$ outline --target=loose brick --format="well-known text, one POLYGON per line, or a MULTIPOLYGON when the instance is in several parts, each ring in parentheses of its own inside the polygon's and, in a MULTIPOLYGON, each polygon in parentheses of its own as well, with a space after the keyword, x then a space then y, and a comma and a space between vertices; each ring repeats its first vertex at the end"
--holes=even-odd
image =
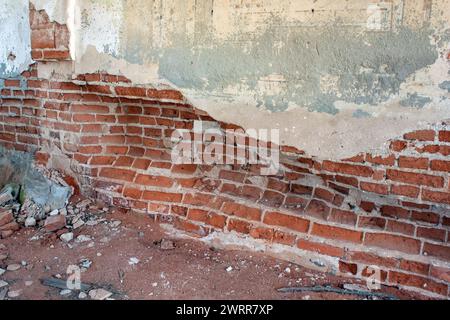
POLYGON ((358 270, 358 268, 357 264, 346 262, 340 260, 339 263, 339 271, 342 273, 348 273, 354 275, 356 275, 358 270))

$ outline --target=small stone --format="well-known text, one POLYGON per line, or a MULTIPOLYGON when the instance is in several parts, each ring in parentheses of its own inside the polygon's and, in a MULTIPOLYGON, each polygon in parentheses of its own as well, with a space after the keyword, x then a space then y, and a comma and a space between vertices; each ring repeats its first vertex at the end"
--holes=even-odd
POLYGON ((162 239, 160 244, 160 248, 163 250, 171 250, 175 248, 174 242, 170 240, 164 239, 162 239))
POLYGON ((79 265, 80 267, 88 269, 92 265, 92 261, 88 259, 81 259, 79 265))
POLYGON ((8 283, 2 280, 0 280, 0 289, 9 285, 8 283))
POLYGON ((72 292, 72 290, 68 289, 63 289, 65 290, 61 290, 60 293, 61 296, 66 296, 71 294, 72 292))
POLYGON ((91 200, 90 199, 86 199, 82 201, 81 200, 78 204, 77 202, 76 208, 85 208, 89 205, 91 204, 91 200))
POLYGON ((57 216, 59 213, 59 211, 60 210, 56 209, 52 211, 48 214, 51 216, 57 216))
POLYGON ((44 229, 49 232, 53 232, 58 230, 64 228, 66 224, 66 220, 65 216, 61 215, 58 215, 54 216, 50 216, 45 220, 44 229))
POLYGON ((229 272, 233 271, 233 267, 231 266, 230 266, 226 268, 226 271, 229 272))
POLYGON ((34 282, 30 280, 29 281, 25 281, 25 286, 29 287, 29 286, 33 285, 34 282))
POLYGON ((112 296, 112 293, 104 289, 100 288, 101 289, 96 289, 89 291, 89 296, 94 300, 104 300, 112 296))
POLYGON ((65 233, 60 236, 60 239, 65 242, 67 243, 68 242, 72 241, 74 237, 74 234, 70 232, 69 233, 65 233))
POLYGON ((36 225, 36 219, 32 217, 28 217, 25 221, 25 227, 32 227, 36 225))
POLYGON ((90 237, 86 235, 79 235, 76 239, 77 242, 87 242, 91 241, 91 237, 90 237))
POLYGON ((288 267, 286 268, 285 269, 285 273, 290 274, 291 273, 291 269, 288 267))
POLYGON ((87 298, 87 294, 83 292, 80 292, 78 296, 79 299, 86 299, 87 298))
POLYGON ((22 262, 21 260, 21 265, 25 267, 26 265, 27 267, 27 262, 23 260, 22 262))
POLYGON ((77 229, 84 225, 85 224, 83 220, 80 219, 73 224, 73 229, 77 229))
POLYGON ((22 293, 22 291, 20 288, 19 290, 15 290, 11 291, 8 292, 8 297, 11 298, 15 298, 19 297, 22 293))
POLYGON ((153 288, 154 287, 157 287, 159 285, 157 284, 159 283, 156 282, 152 283, 153 288))
POLYGON ((118 220, 114 220, 116 221, 111 222, 111 226, 112 228, 116 228, 121 225, 122 222, 118 220))
POLYGON ((4 274, 4 273, 7 271, 1 268, 0 269, 0 276, 4 274))
POLYGON ((20 269, 21 267, 21 265, 19 264, 10 264, 12 265, 8 265, 7 268, 8 271, 16 271, 20 269))
POLYGON ((129 259, 128 264, 130 265, 134 265, 139 263, 140 261, 138 258, 134 257, 133 257, 129 259))
POLYGON ((8 210, 6 211, 0 211, 0 226, 2 226, 6 225, 14 220, 13 213, 12 215, 12 210, 8 210))

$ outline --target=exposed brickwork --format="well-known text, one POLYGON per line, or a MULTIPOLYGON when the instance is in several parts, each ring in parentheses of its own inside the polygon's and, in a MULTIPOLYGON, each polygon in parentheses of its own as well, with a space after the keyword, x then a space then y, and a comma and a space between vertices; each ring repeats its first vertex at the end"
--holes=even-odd
MULTIPOLYGON (((129 80, 121 76, 102 74, 77 75, 74 79, 60 80, 38 79, 35 64, 19 78, 0 80, 0 143, 3 147, 34 153, 38 164, 51 165, 54 154, 46 152, 56 148, 69 160, 73 175, 82 192, 94 196, 107 203, 154 215, 164 221, 170 221, 178 228, 201 237, 215 231, 233 231, 268 242, 282 244, 312 253, 338 258, 340 272, 359 277, 370 277, 369 267, 374 264, 382 269, 383 281, 387 284, 418 288, 443 296, 448 296, 450 265, 450 205, 449 162, 450 146, 448 125, 440 124, 432 128, 408 133, 391 141, 389 154, 381 155, 363 154, 341 161, 322 161, 309 157, 299 150, 284 145, 281 170, 278 174, 270 177, 258 176, 259 167, 255 165, 181 165, 171 163, 171 135, 174 129, 192 130, 195 120, 213 121, 224 130, 236 126, 219 122, 188 104, 179 91, 131 85, 129 80)), ((45 51, 67 50, 67 37, 58 34, 65 27, 49 22, 45 14, 32 10, 33 54, 45 59, 45 51)), ((245 146, 237 145, 234 151, 245 146)), ((223 156, 227 153, 223 145, 223 156)))

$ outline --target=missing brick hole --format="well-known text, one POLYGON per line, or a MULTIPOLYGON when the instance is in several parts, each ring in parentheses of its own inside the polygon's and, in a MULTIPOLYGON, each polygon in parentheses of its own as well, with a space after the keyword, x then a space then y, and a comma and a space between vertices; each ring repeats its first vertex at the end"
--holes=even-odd
POLYGON ((9 60, 7 61, 14 61, 16 59, 16 55, 14 53, 10 52, 7 59, 9 60))

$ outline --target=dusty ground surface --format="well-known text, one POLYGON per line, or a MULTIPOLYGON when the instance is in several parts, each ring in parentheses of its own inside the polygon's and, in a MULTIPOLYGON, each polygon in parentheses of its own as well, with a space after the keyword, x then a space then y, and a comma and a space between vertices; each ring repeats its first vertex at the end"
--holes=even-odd
MULTIPOLYGON (((86 225, 75 232, 75 238, 79 235, 87 236, 92 239, 84 242, 73 241, 66 243, 57 238, 55 234, 45 235, 33 228, 22 229, 11 237, 0 241, 0 255, 8 256, 0 262, 0 268, 6 269, 10 264, 20 264, 20 269, 13 271, 6 271, 0 278, 10 284, 6 288, 14 293, 10 298, 7 293, 3 299, 79 299, 79 291, 73 291, 65 295, 60 295, 62 290, 42 285, 40 279, 52 277, 66 279, 68 276, 66 272, 69 265, 79 265, 81 259, 88 259, 93 262, 81 275, 81 281, 109 290, 115 293, 111 298, 116 299, 309 299, 364 299, 364 297, 326 293, 305 292, 301 293, 279 293, 276 289, 281 287, 322 285, 327 284, 338 287, 346 283, 359 283, 351 279, 324 274, 256 253, 250 252, 218 250, 209 247, 198 241, 187 239, 172 239, 175 247, 164 251, 158 243, 161 239, 170 239, 161 227, 146 216, 120 212, 113 210, 98 217, 92 226, 86 225)), ((394 295, 401 299, 424 299, 425 297, 391 288, 383 287, 381 291, 394 295)))

